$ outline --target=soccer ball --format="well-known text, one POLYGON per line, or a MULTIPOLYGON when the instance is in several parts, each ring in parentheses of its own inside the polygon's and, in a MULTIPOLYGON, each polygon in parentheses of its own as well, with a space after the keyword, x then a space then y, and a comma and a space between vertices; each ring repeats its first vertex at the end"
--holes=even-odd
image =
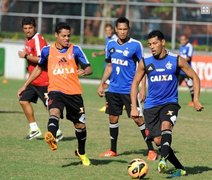
POLYGON ((144 160, 140 159, 136 158, 138 159, 134 159, 129 163, 128 168, 128 173, 132 178, 136 179, 136 178, 140 179, 146 176, 148 172, 148 166, 146 162, 144 160))

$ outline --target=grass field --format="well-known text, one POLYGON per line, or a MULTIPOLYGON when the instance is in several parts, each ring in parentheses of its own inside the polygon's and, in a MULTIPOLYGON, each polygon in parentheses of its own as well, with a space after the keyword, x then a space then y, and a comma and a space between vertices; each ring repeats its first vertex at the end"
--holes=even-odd
MULTIPOLYGON (((2 83, 3 78, 0 78, 0 173, 0 179, 3 180, 13 179, 18 180, 38 180, 42 179, 47 180, 69 180, 126 180, 131 179, 127 173, 127 167, 129 162, 134 158, 142 158, 149 164, 149 172, 145 179, 161 180, 166 178, 168 174, 158 174, 157 169, 158 161, 151 162, 146 160, 147 153, 145 144, 137 127, 124 113, 120 120, 120 126, 118 146, 118 150, 119 156, 112 158, 100 158, 98 155, 109 148, 109 142, 108 119, 106 115, 98 110, 104 103, 104 99, 97 96, 97 85, 83 84, 84 94, 83 93, 87 116, 87 127, 88 131, 87 146, 87 153, 91 160, 92 164, 89 168, 81 165, 79 159, 73 155, 76 147, 76 142, 74 130, 72 125, 69 121, 61 120, 60 125, 62 131, 65 137, 59 144, 58 150, 55 153, 50 150, 42 138, 30 141, 24 139, 28 131, 28 127, 26 119, 19 105, 16 95, 18 90, 24 81, 10 80, 5 84, 2 83)), ((172 146, 178 157, 185 166, 189 175, 179 179, 194 180, 207 180, 212 179, 212 99, 212 92, 202 92, 201 96, 201 100, 205 108, 203 112, 197 112, 186 105, 190 98, 187 91, 179 92, 179 101, 182 106, 177 123, 173 133, 173 142, 172 146)), ((43 133, 45 133, 48 116, 47 112, 40 101, 38 104, 34 106, 36 119, 43 133)), ((170 163, 168 168, 173 169, 173 167, 170 163)))

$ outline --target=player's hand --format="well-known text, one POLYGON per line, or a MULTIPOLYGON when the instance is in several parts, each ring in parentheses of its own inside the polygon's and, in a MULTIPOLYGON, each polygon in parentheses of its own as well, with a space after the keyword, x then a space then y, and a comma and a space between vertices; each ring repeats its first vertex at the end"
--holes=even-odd
POLYGON ((204 106, 198 101, 194 101, 194 107, 196 111, 202 111, 204 108, 204 106))
POLYGON ((92 54, 92 57, 96 57, 97 55, 97 53, 96 52, 92 52, 91 56, 92 54))
POLYGON ((20 58, 24 58, 26 54, 26 51, 23 49, 22 51, 18 51, 18 54, 20 58))
POLYGON ((131 108, 131 116, 132 118, 136 118, 139 117, 139 113, 137 107, 135 108, 131 108))
POLYGON ((78 75, 81 76, 85 76, 86 75, 85 70, 81 69, 78 69, 77 72, 78 75))
POLYGON ((23 87, 19 89, 17 94, 18 98, 20 98, 23 92, 24 90, 25 92, 26 87, 24 85, 23 87))
POLYGON ((101 82, 100 85, 98 87, 97 92, 100 97, 103 97, 104 95, 104 91, 103 84, 101 82))

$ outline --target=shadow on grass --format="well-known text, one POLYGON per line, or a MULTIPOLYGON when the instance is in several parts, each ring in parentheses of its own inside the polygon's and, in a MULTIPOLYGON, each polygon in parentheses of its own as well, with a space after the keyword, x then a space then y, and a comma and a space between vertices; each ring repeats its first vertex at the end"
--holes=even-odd
MULTIPOLYGON (((91 163, 91 166, 105 165, 113 162, 124 163, 128 164, 129 163, 128 161, 115 159, 114 158, 112 159, 90 159, 91 163)), ((81 164, 80 160, 79 162, 74 162, 64 165, 62 165, 63 169, 65 167, 80 165, 81 165, 81 164)))
POLYGON ((121 153, 117 154, 120 156, 126 155, 137 154, 145 156, 147 156, 148 150, 141 149, 139 150, 125 151, 121 153))
POLYGON ((20 111, 16 111, 4 110, 5 111, 0 110, 0 113, 6 113, 10 114, 8 113, 15 114, 22 114, 24 112, 20 111))

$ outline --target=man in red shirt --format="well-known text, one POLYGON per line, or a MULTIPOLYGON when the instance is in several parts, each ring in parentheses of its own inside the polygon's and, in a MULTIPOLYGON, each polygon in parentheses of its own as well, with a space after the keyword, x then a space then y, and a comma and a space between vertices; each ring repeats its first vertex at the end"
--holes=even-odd
MULTIPOLYGON (((30 128, 29 134, 26 138, 30 140, 39 136, 41 136, 41 132, 35 120, 34 113, 34 111, 31 103, 36 103, 38 99, 39 98, 40 98, 45 106, 46 106, 47 93, 48 81, 48 76, 47 72, 44 68, 40 75, 33 81, 31 83, 27 88, 21 95, 19 101, 22 108, 28 121, 30 128)), ((37 33, 35 19, 31 17, 26 17, 22 19, 22 24, 23 32, 24 32, 26 36, 25 47, 23 50, 18 52, 19 57, 21 58, 25 58, 27 61, 28 66, 27 68, 29 75, 30 75, 33 70, 36 66, 40 58, 41 49, 48 44, 47 43, 41 34, 37 33)), ((60 137, 61 139, 62 135, 60 132, 60 137)))

